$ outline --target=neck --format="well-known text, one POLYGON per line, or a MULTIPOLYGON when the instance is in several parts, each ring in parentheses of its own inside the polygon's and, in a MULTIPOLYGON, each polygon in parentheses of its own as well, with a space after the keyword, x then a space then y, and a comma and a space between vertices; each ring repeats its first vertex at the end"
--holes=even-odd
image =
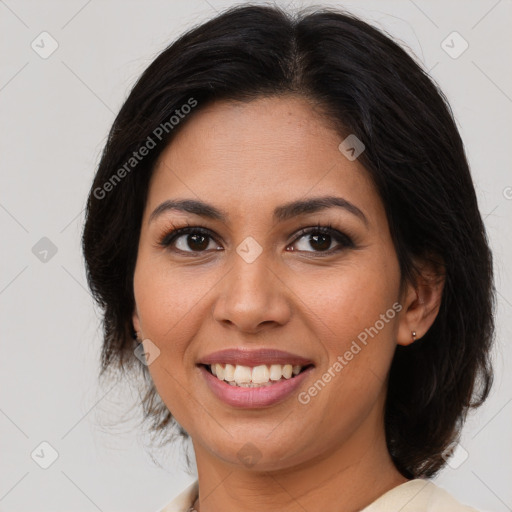
POLYGON ((388 452, 383 432, 376 437, 368 437, 363 429, 358 429, 349 441, 316 457, 282 469, 255 470, 257 463, 252 469, 219 459, 199 444, 194 442, 198 472, 199 490, 199 500, 194 507, 198 512, 240 512, 256 512, 278 510, 282 512, 295 512, 299 510, 337 512, 355 512, 364 508, 390 489, 407 481, 396 469, 388 452))

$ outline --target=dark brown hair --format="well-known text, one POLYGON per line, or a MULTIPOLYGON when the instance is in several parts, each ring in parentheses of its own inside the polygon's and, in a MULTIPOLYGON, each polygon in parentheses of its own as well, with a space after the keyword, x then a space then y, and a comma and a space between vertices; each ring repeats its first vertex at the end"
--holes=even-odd
POLYGON ((432 258, 443 263, 445 282, 441 306, 434 324, 422 339, 407 347, 398 346, 391 366, 385 415, 388 448, 398 469, 407 477, 433 476, 445 463, 444 451, 457 438, 469 408, 479 406, 489 393, 492 377, 489 353, 493 339, 494 292, 491 256, 462 142, 447 101, 435 83, 403 49, 382 32, 351 15, 328 9, 289 14, 275 7, 247 6, 233 8, 183 35, 160 54, 138 80, 112 126, 87 203, 83 245, 89 285, 103 312, 104 342, 101 361, 103 374, 107 369, 142 372, 147 390, 142 405, 154 432, 170 432, 172 424, 186 437, 158 396, 146 367, 135 360, 131 319, 134 308, 133 278, 142 216, 154 163, 179 129, 203 107, 219 99, 248 101, 258 97, 285 94, 298 94, 322 106, 327 120, 339 127, 340 137, 355 133, 367 148, 359 158, 373 179, 385 207, 404 282, 414 282, 417 272, 413 262, 418 258, 432 258), (153 146, 140 159, 141 147, 148 147, 150 138, 153 146))

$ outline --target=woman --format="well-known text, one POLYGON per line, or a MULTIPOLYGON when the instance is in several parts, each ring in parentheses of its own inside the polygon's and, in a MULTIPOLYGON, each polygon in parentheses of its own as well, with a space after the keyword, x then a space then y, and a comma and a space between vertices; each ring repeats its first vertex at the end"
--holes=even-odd
POLYGON ((493 337, 493 290, 491 257, 463 146, 445 98, 424 72, 399 46, 373 27, 347 14, 329 10, 289 15, 274 7, 237 6, 182 36, 155 59, 136 84, 113 124, 89 197, 83 241, 89 284, 104 312, 103 370, 142 371, 148 389, 142 404, 156 434, 191 436, 199 479, 164 508, 164 512, 192 510, 203 512, 269 510, 281 511, 472 511, 428 480, 444 466, 457 442, 467 410, 484 402, 493 380, 488 356, 493 337))

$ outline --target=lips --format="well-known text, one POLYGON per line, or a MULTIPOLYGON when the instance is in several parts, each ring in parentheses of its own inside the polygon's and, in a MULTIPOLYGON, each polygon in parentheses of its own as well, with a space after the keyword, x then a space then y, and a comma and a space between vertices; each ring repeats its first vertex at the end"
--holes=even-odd
POLYGON ((308 378, 315 366, 312 360, 293 353, 275 349, 264 348, 258 349, 233 348, 221 350, 200 358, 197 365, 204 380, 213 395, 225 403, 233 407, 247 409, 266 407, 280 403, 292 396, 308 378), (260 376, 255 378, 254 372, 261 372, 263 364, 270 367, 270 373, 279 366, 287 367, 286 376, 284 370, 277 380, 268 379, 269 375, 260 376), (222 372, 226 371, 226 378, 231 382, 226 382, 211 372, 212 365, 222 372), (231 372, 235 366, 235 373, 239 370, 240 375, 233 374, 227 377, 227 373, 231 372), (300 368, 299 373, 291 372, 292 368, 300 368), (257 384, 250 381, 253 379, 259 381, 268 381, 257 384), (252 379, 248 375, 252 371, 252 379))
POLYGON ((298 355, 292 353, 270 348, 254 349, 231 348, 215 352, 200 358, 197 364, 207 366, 214 364, 227 364, 247 366, 252 367, 262 365, 280 364, 283 365, 289 364, 302 367, 314 365, 313 361, 298 355))
POLYGON ((271 384, 263 385, 256 387, 239 387, 230 383, 220 380, 206 369, 205 365, 199 364, 200 373, 205 383, 214 397, 233 408, 242 409, 256 409, 274 406, 287 400, 297 393, 314 370, 313 366, 307 368, 299 374, 288 379, 282 379, 271 384))

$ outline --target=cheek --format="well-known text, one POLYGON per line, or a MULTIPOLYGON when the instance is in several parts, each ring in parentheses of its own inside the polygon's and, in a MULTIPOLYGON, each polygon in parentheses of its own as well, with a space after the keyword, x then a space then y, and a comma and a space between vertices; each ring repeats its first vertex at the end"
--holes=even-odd
POLYGON ((134 289, 139 319, 143 336, 153 342, 159 349, 159 355, 148 368, 151 377, 159 394, 166 405, 179 420, 181 416, 180 411, 187 410, 187 394, 184 390, 189 388, 187 372, 195 365, 189 351, 190 341, 205 315, 204 308, 208 283, 209 279, 199 279, 185 272, 173 270, 166 263, 151 261, 140 254, 134 276, 134 289))
POLYGON ((336 333, 347 333, 354 334, 354 330, 361 330, 371 325, 399 299, 399 273, 397 268, 390 268, 377 261, 372 264, 368 264, 368 258, 364 261, 352 263, 342 267, 333 269, 329 274, 321 277, 313 276, 303 281, 304 287, 298 293, 324 324, 336 326, 336 333))
POLYGON ((153 261, 142 252, 139 256, 134 275, 134 290, 139 318, 143 336, 154 342, 160 351, 159 355, 148 367, 151 378, 160 397, 177 421, 186 428, 189 424, 190 397, 187 391, 190 385, 187 372, 194 364, 187 350, 190 340, 204 316, 203 306, 206 292, 205 285, 209 280, 195 278, 187 272, 173 270, 162 261, 153 261))
POLYGON ((329 275, 320 279, 305 279, 297 293, 303 300, 310 312, 310 330, 315 334, 328 360, 327 367, 331 367, 341 356, 343 371, 333 372, 337 375, 343 373, 350 383, 360 383, 369 371, 385 379, 395 349, 398 324, 398 314, 401 309, 399 302, 400 273, 398 263, 393 257, 394 253, 383 251, 379 254, 372 252, 364 256, 356 257, 349 263, 333 270, 329 275))
POLYGON ((386 281, 379 281, 367 273, 354 273, 330 281, 325 293, 319 294, 311 309, 314 313, 309 327, 325 355, 321 371, 300 396, 300 403, 312 406, 327 424, 331 424, 336 434, 342 437, 357 428, 361 421, 369 415, 379 400, 383 399, 386 387, 387 376, 396 346, 397 310, 401 308, 397 302, 393 287, 388 287, 386 281))
POLYGON ((161 260, 153 261, 140 255, 134 277, 134 290, 141 327, 145 336, 153 340, 164 348, 172 341, 173 351, 179 351, 186 338, 186 331, 192 329, 197 319, 201 317, 201 313, 207 300, 208 294, 213 288, 218 279, 206 272, 202 272, 197 267, 188 269, 174 269, 161 260))

